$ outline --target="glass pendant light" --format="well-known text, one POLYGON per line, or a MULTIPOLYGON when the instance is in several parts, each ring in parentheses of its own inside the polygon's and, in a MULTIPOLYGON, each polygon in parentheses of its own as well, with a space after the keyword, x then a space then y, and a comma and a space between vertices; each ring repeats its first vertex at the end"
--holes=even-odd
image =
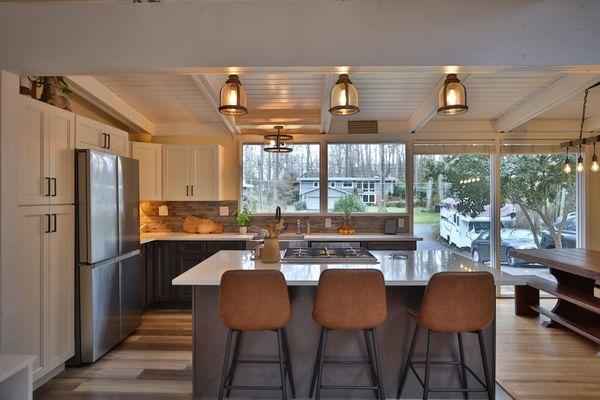
POLYGON ((347 74, 341 74, 332 89, 330 95, 330 107, 329 112, 334 115, 350 115, 358 113, 360 110, 358 106, 358 91, 347 74))
POLYGON ((235 116, 244 115, 248 113, 247 106, 247 96, 245 88, 241 83, 237 75, 229 75, 229 77, 224 85, 221 87, 220 94, 219 112, 226 115, 235 116))
POLYGON ((263 150, 266 152, 275 153, 288 153, 292 152, 293 138, 291 135, 281 134, 281 129, 285 128, 282 126, 276 126, 274 127, 277 131, 277 134, 265 135, 264 138, 264 146, 263 150))
POLYGON ((600 170, 600 166, 596 153, 596 142, 594 142, 593 145, 593 154, 591 166, 591 170, 594 172, 598 172, 600 170))
POLYGON ((437 111, 439 115, 456 115, 464 113, 468 110, 467 99, 467 91, 464 85, 461 83, 456 74, 448 74, 444 83, 439 92, 439 107, 437 111))
POLYGON ((567 174, 571 173, 572 169, 571 165, 571 161, 569 157, 569 149, 567 146, 566 155, 566 156, 564 164, 563 171, 567 174))

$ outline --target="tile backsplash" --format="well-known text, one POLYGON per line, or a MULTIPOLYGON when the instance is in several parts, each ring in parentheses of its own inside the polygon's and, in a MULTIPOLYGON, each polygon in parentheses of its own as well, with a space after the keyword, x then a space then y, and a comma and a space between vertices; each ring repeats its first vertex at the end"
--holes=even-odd
MULTIPOLYGON (((237 232, 238 228, 232 215, 238 206, 238 201, 171 201, 167 202, 151 201, 142 203, 140 220, 142 225, 157 226, 151 232, 181 232, 184 219, 189 215, 195 215, 209 218, 223 225, 225 232, 237 232), (158 216, 158 207, 164 204, 168 205, 169 215, 164 217, 158 216), (219 216, 219 207, 229 207, 230 215, 225 217, 219 216), (158 225, 162 220, 162 224, 158 225)), ((288 226, 288 232, 295 232, 298 217, 302 222, 302 232, 306 233, 306 221, 311 221, 311 233, 335 233, 343 221, 343 216, 331 216, 332 222, 332 228, 325 228, 325 216, 299 216, 289 217, 285 216, 288 226)), ((384 231, 384 220, 391 217, 374 215, 363 216, 353 215, 352 222, 358 233, 380 233, 384 231)), ((274 216, 260 216, 254 215, 250 222, 250 226, 256 225, 262 227, 276 222, 274 216)), ((397 230, 400 232, 408 233, 408 217, 404 217, 404 227, 397 230)))

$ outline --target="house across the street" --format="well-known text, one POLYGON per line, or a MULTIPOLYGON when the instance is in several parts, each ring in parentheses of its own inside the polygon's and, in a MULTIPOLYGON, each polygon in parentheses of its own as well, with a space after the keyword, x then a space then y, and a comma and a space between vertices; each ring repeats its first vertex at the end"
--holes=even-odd
MULTIPOLYGON (((339 177, 328 179, 328 209, 332 209, 336 201, 344 195, 352 193, 356 191, 364 204, 369 205, 376 205, 379 201, 389 193, 393 192, 394 187, 397 183, 398 179, 394 177, 389 177, 385 178, 383 190, 380 177, 339 177)), ((305 203, 308 211, 318 211, 320 194, 319 185, 319 177, 303 177, 298 179, 300 186, 299 191, 300 201, 305 203)))

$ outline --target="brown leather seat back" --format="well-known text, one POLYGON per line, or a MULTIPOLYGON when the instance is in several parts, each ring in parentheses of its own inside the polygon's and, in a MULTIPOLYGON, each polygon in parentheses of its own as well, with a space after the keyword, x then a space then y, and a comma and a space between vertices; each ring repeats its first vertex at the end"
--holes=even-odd
POLYGON ((319 279, 315 303, 313 310, 313 318, 320 326, 331 329, 368 329, 373 328, 383 323, 387 316, 386 290, 383 275, 378 269, 330 269, 322 272, 319 279))
POLYGON ((219 315, 221 323, 229 328, 237 330, 268 330, 282 328, 288 324, 291 318, 291 306, 287 286, 284 275, 278 270, 232 270, 224 273, 221 279, 219 301, 219 315))
POLYGON ((419 324, 428 329, 435 331, 452 333, 482 330, 492 322, 495 312, 495 291, 493 275, 487 272, 442 272, 432 276, 426 289, 419 313, 419 324))

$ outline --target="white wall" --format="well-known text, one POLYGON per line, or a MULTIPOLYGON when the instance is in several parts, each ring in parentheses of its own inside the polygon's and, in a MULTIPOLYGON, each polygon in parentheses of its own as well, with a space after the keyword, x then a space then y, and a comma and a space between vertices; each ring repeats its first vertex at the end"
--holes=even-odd
POLYGON ((600 2, 592 0, 567 1, 561 0, 456 0, 452 1, 432 0, 410 1, 386 0, 360 0, 346 1, 324 0, 268 0, 258 1, 233 0, 229 1, 178 1, 148 4, 93 2, 42 2, 23 4, 0 4, 0 67, 31 74, 84 74, 104 72, 133 72, 163 69, 185 69, 242 66, 256 67, 323 66, 444 66, 573 65, 600 64, 598 41, 600 37, 600 2))

